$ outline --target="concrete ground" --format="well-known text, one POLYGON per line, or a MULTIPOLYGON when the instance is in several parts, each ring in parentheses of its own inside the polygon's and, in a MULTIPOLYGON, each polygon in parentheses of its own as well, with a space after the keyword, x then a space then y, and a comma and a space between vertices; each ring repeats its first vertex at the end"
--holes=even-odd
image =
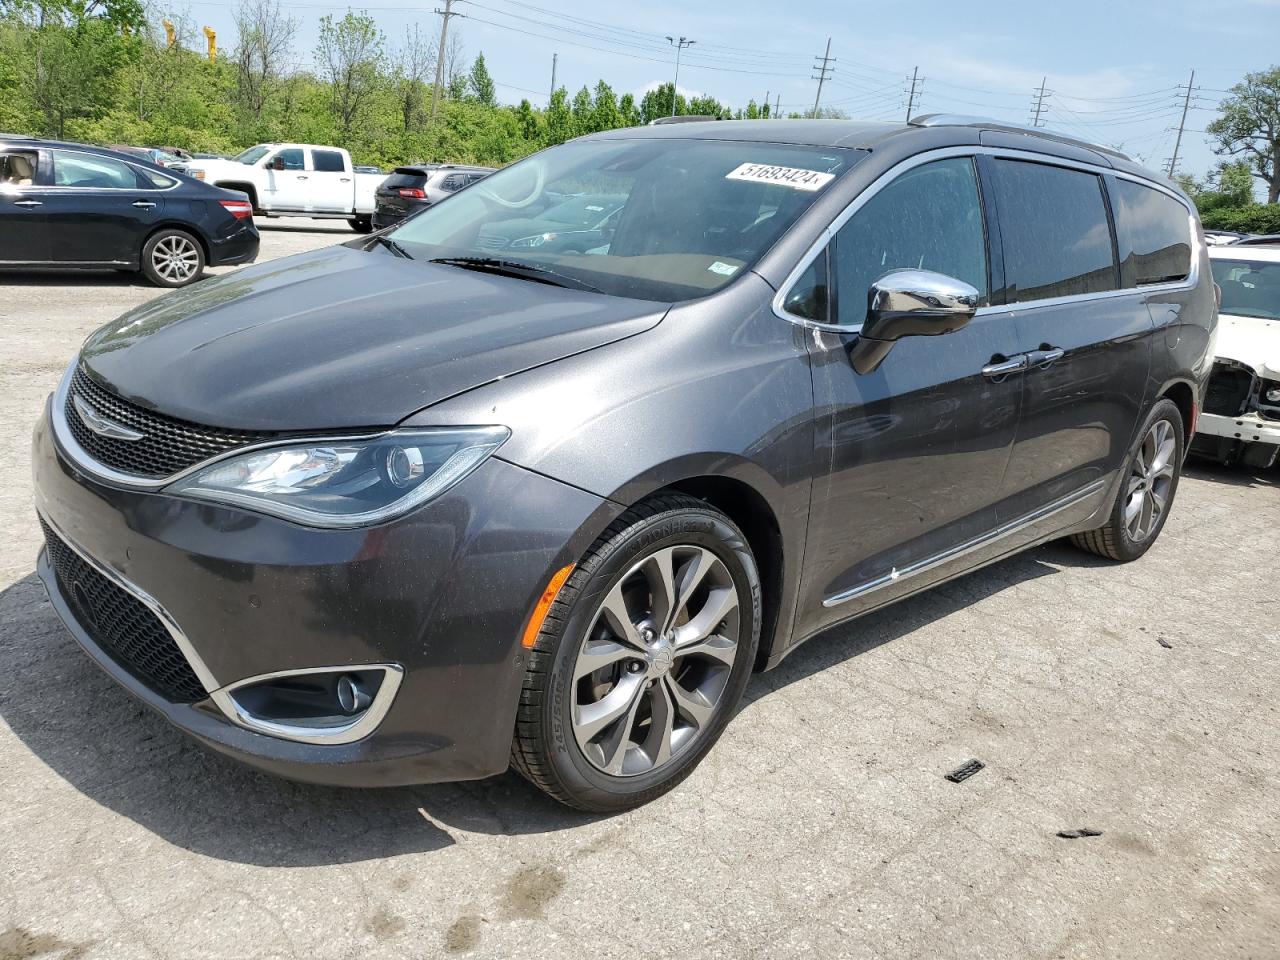
MULTIPOLYGON (((197 747, 107 681, 58 624, 32 571, 40 534, 31 507, 28 436, 43 401, 87 332, 158 291, 116 275, 0 277, 0 960, 24 958, 528 958, 945 958, 1280 958, 1280 605, 1280 474, 1191 466, 1159 544, 1139 563, 1118 567, 1055 544, 1007 561, 813 641, 749 687, 748 702, 703 766, 674 794, 629 815, 601 818, 566 811, 511 774, 479 783, 361 792, 296 785, 257 774, 197 747), (973 756, 988 766, 960 785, 942 775, 973 756), (1057 832, 1087 826, 1102 835, 1064 840, 1057 832)), ((263 230, 264 259, 351 238, 345 227, 291 220, 263 230)))

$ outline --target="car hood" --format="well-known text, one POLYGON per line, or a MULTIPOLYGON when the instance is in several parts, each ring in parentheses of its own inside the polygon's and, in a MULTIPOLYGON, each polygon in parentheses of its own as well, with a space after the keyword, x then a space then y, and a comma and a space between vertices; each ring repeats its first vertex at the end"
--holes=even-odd
POLYGON ((320 430, 390 426, 418 410, 479 385, 634 335, 659 323, 668 305, 601 295, 396 257, 388 251, 338 246, 252 267, 174 292, 135 309, 90 335, 82 352, 91 376, 133 403, 178 418, 219 427, 258 430, 320 430))
POLYGON ((1233 360, 1248 366, 1264 379, 1280 380, 1280 319, 1268 319, 1220 314, 1215 351, 1217 357, 1233 360))

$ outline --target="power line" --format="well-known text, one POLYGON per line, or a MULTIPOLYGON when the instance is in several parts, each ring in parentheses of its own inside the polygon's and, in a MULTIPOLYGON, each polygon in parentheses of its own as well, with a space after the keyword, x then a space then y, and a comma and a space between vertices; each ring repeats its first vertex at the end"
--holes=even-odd
POLYGON ((916 65, 913 69, 906 111, 906 122, 910 123, 916 100, 919 68, 916 65))
POLYGON ((1186 89, 1181 118, 1178 125, 1178 131, 1168 169, 1168 175, 1170 179, 1175 175, 1180 146, 1186 123, 1187 114, 1194 85, 1195 73, 1193 68, 1186 89))
POLYGON ((667 35, 666 40, 676 49, 675 72, 673 82, 671 116, 675 116, 678 90, 678 81, 680 62, 680 53, 686 48, 698 42, 680 35, 678 39, 667 35))
POLYGON ((1040 122, 1042 113, 1045 106, 1047 93, 1046 88, 1047 76, 1044 76, 1038 90, 1034 104, 1034 111, 1032 121, 1032 126, 1037 127, 1041 126, 1040 122))

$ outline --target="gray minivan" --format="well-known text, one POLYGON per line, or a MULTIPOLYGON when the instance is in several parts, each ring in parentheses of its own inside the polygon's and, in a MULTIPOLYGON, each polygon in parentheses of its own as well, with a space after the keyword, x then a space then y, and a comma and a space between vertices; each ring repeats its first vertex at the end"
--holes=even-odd
POLYGON ((609 131, 551 148, 502 170, 385 233, 243 270, 142 305, 93 334, 70 366, 34 432, 35 494, 47 541, 38 568, 56 610, 89 654, 130 692, 210 747, 287 777, 353 785, 387 785, 491 776, 512 766, 561 801, 592 811, 629 808, 671 789, 703 758, 731 719, 752 671, 771 669, 809 636, 1016 552, 1060 536, 1113 561, 1135 560, 1153 545, 1169 515, 1209 368, 1216 298, 1194 207, 1172 184, 1112 151, 1049 134, 961 118, 923 117, 908 124, 813 121, 686 124, 609 131), (621 199, 591 247, 486 247, 481 238, 573 196, 621 199))

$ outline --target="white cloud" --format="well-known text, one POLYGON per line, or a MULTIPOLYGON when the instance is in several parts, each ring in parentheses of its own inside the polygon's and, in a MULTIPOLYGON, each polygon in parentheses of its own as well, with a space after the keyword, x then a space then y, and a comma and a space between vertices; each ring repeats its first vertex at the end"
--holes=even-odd
MULTIPOLYGON (((657 80, 653 80, 648 82, 638 89, 632 91, 633 96, 638 100, 642 98, 648 92, 654 91, 671 82, 668 80, 661 81, 657 80)), ((677 94, 683 96, 687 99, 705 95, 702 91, 688 88, 682 85, 677 85, 677 94)))

